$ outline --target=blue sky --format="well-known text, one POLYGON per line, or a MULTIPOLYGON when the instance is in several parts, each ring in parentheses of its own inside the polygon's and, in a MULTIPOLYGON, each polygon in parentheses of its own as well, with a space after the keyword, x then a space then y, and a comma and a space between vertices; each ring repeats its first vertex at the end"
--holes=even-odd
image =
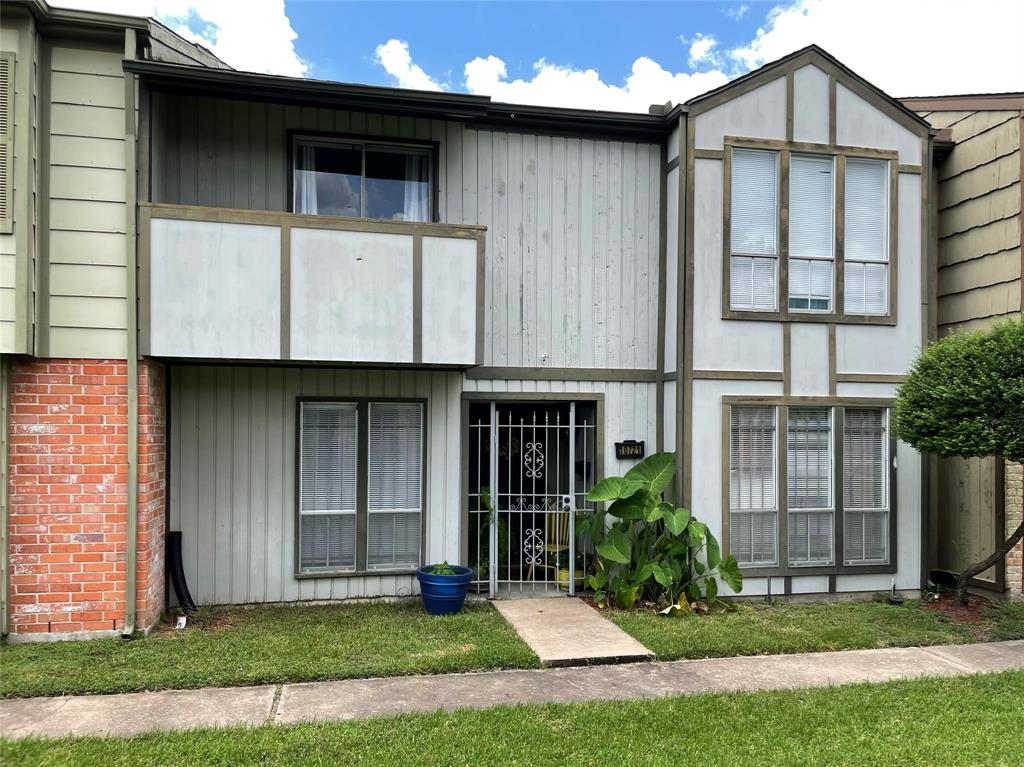
POLYGON ((441 89, 484 94, 501 101, 645 112, 650 103, 681 102, 814 42, 851 68, 893 96, 1024 91, 1020 30, 1024 28, 1024 0, 725 0, 526 2, 364 2, 341 0, 53 0, 53 4, 156 17, 183 36, 205 45, 237 70, 423 89, 441 89))
POLYGON ((747 2, 517 2, 325 2, 314 0, 286 0, 285 10, 297 35, 296 52, 312 65, 310 74, 318 78, 374 84, 390 84, 392 80, 374 58, 376 44, 392 38, 408 41, 417 64, 456 87, 462 76, 461 66, 474 58, 494 55, 505 61, 510 78, 533 76, 533 63, 541 59, 578 69, 596 68, 608 83, 622 83, 636 58, 646 55, 672 71, 686 71, 689 45, 680 39, 713 33, 721 46, 732 47, 750 40, 774 4, 747 2))

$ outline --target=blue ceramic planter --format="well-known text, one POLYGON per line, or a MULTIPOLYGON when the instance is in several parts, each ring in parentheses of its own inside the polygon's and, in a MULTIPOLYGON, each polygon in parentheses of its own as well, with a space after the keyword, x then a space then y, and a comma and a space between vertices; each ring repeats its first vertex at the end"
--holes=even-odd
POLYGON ((471 569, 467 567, 452 565, 455 575, 437 575, 429 572, 431 566, 420 567, 417 571, 417 578, 420 584, 421 594, 424 607, 429 614, 436 615, 441 615, 458 613, 462 609, 473 574, 471 569))

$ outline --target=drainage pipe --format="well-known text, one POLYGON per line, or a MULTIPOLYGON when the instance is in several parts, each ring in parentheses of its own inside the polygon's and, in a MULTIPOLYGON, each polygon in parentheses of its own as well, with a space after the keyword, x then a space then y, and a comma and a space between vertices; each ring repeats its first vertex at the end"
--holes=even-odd
MULTIPOLYGON (((124 73, 125 99, 126 233, 127 256, 126 263, 127 328, 126 333, 127 389, 127 518, 125 616, 122 637, 131 637, 136 627, 138 513, 138 423, 139 419, 138 374, 137 264, 136 241, 137 190, 136 169, 136 81, 134 74, 124 73)), ((124 58, 136 59, 136 34, 134 29, 126 29, 124 58)))

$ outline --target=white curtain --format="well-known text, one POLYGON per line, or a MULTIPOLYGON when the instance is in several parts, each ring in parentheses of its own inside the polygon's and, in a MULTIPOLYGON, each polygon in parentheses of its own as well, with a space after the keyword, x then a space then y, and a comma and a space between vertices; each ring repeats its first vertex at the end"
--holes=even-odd
POLYGON ((317 178, 314 146, 305 145, 298 148, 301 153, 301 166, 303 170, 297 174, 295 211, 299 213, 315 215, 318 211, 317 178))
POLYGON ((407 154, 405 160, 404 220, 426 222, 428 218, 427 183, 426 162, 428 158, 419 154, 407 154))

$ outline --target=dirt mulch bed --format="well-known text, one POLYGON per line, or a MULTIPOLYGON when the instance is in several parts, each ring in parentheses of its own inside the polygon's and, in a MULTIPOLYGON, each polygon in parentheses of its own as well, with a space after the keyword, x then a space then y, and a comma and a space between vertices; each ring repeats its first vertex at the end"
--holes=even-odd
POLYGON ((955 594, 939 594, 937 601, 922 605, 922 609, 941 612, 954 621, 966 623, 978 623, 992 620, 991 611, 993 604, 987 598, 969 594, 968 605, 962 605, 955 594))

